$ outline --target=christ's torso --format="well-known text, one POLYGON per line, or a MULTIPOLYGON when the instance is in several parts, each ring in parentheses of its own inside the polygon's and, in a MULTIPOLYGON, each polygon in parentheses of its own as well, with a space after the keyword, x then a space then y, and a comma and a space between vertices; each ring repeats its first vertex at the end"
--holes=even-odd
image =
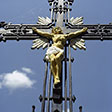
POLYGON ((55 46, 59 48, 63 49, 66 41, 65 36, 62 34, 55 34, 52 38, 53 42, 52 46, 55 46))

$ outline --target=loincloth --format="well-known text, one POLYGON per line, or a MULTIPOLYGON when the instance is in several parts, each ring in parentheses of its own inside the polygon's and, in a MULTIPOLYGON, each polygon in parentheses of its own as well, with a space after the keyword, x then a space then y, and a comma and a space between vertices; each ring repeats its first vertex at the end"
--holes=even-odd
POLYGON ((63 54, 64 54, 64 50, 59 48, 55 46, 52 46, 48 48, 46 52, 46 53, 45 57, 48 61, 51 54, 56 54, 60 52, 63 54))

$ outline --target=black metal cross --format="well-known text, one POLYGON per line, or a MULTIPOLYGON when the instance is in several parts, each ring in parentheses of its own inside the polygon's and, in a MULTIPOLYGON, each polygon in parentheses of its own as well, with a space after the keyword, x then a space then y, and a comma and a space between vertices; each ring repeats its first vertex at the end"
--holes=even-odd
MULTIPOLYGON (((80 36, 79 38, 81 38, 87 40, 102 40, 100 41, 107 40, 112 40, 112 24, 107 24, 109 25, 104 24, 88 25, 84 25, 72 24, 70 17, 71 6, 74 1, 75 0, 48 0, 50 6, 51 6, 50 10, 51 14, 50 22, 47 24, 13 24, 2 22, 0 22, 0 41, 4 41, 5 42, 8 40, 18 40, 16 41, 23 40, 33 40, 40 36, 37 35, 32 32, 32 27, 36 27, 36 28, 50 33, 53 26, 57 26, 61 27, 64 33, 75 32, 75 31, 84 28, 82 27, 87 27, 88 29, 87 33, 80 36)), ((75 100, 75 96, 72 95, 72 81, 71 66, 71 62, 73 62, 73 58, 71 58, 71 54, 69 42, 67 42, 65 48, 65 57, 63 61, 62 61, 64 72, 64 74, 62 69, 61 79, 61 83, 62 82, 60 86, 56 88, 55 89, 52 85, 51 87, 52 79, 51 71, 49 71, 49 76, 48 73, 48 69, 49 63, 44 60, 45 62, 45 77, 43 87, 43 95, 40 95, 40 100, 42 103, 41 112, 45 112, 45 110, 48 112, 62 112, 63 109, 66 112, 67 112, 67 107, 69 101, 69 108, 70 112, 73 112, 72 104, 75 100), (67 74, 67 60, 69 63, 69 74, 67 74), (69 82, 69 95, 67 95, 68 85, 69 82), (48 86, 48 90, 46 90, 46 85, 48 86), (47 77, 49 80, 48 84, 47 82, 47 77), (48 93, 46 97, 46 95, 47 91, 48 93), (68 57, 67 58, 67 53, 68 53, 68 57), (45 105, 46 103, 47 100, 47 105, 45 105), (64 104, 64 109, 63 106, 63 102, 64 104), (67 80, 68 78, 69 80, 69 81, 67 80), (52 95, 51 93, 52 90, 52 95), (64 92, 64 96, 63 94, 64 92)), ((33 105, 33 112, 34 112, 35 108, 33 105)))

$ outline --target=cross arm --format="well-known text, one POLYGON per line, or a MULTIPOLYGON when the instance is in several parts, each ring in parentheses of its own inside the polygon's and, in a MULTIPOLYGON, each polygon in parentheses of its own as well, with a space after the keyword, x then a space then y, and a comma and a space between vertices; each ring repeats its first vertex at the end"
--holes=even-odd
POLYGON ((0 41, 4 41, 4 42, 8 40, 18 40, 16 41, 23 40, 33 40, 39 37, 41 37, 37 34, 36 34, 32 31, 32 27, 34 27, 43 31, 44 32, 50 32, 51 30, 51 26, 49 25, 44 25, 30 24, 8 24, 4 22, 0 22, 0 41))
POLYGON ((112 40, 112 24, 103 24, 89 25, 71 25, 69 24, 66 26, 65 33, 74 32, 83 28, 86 27, 88 28, 87 33, 84 34, 79 37, 80 38, 87 40, 112 40))
MULTIPOLYGON (((35 28, 42 30, 40 31, 49 32, 50 34, 52 27, 52 26, 43 25, 31 24, 8 24, 4 22, 1 22, 0 25, 0 41, 4 41, 5 42, 7 40, 33 40, 40 36, 38 35, 33 33, 32 31, 32 27, 37 27, 35 28)), ((87 33, 83 34, 78 38, 81 38, 87 40, 112 40, 112 24, 106 24, 102 25, 104 24, 88 25, 73 25, 67 24, 65 28, 64 26, 62 29, 65 34, 69 34, 71 32, 75 32, 75 31, 83 29, 85 27, 87 27, 88 28, 87 33)))

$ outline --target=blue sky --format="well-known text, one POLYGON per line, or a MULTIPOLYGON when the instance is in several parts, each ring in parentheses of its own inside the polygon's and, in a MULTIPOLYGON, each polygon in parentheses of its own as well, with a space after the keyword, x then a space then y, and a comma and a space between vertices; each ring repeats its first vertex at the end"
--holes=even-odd
MULTIPOLYGON (((43 58, 45 53, 42 49, 38 50, 32 50, 30 49, 32 45, 32 41, 18 41, 20 42, 12 41, 8 41, 5 43, 1 42, 0 45, 0 112, 31 112, 31 105, 35 105, 38 112, 40 111, 41 104, 38 99, 38 97, 42 92, 43 81, 44 73, 44 67, 43 58)), ((112 110, 112 66, 112 51, 111 53, 112 47, 112 41, 86 41, 86 45, 87 49, 86 51, 79 51, 81 50, 73 51, 72 49, 72 56, 76 59, 72 65, 73 85, 73 93, 77 99, 74 105, 74 111, 77 112, 80 105, 84 106, 83 107, 83 112, 111 112, 112 110)), ((50 17, 49 8, 48 10, 49 6, 46 0, 40 0, 42 1, 34 0, 0 0, 0 21, 3 21, 15 23, 36 23, 38 16, 50 17)), ((73 9, 71 13, 71 17, 77 17, 84 16, 84 24, 109 24, 112 20, 112 13, 111 15, 112 7, 111 8, 112 0, 105 1, 99 0, 76 0, 72 7, 73 9)))

